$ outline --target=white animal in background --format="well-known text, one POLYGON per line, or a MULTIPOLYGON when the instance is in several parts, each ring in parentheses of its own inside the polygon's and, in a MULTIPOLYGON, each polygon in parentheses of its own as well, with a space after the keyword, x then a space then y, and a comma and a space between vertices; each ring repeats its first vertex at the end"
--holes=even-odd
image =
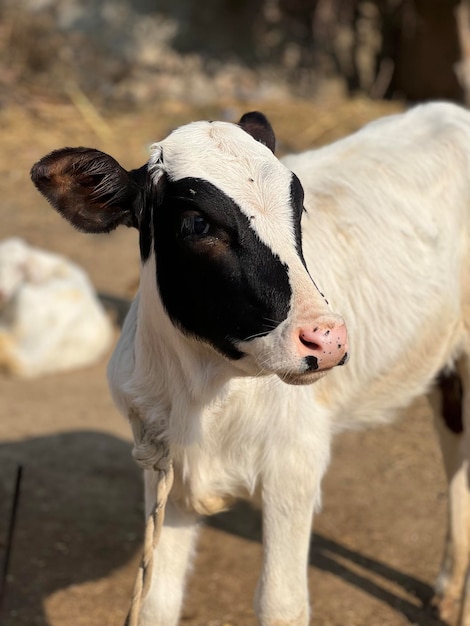
POLYGON ((460 611, 459 626, 470 626, 470 496, 468 476, 470 457, 470 112, 451 104, 433 103, 373 123, 351 136, 327 147, 279 160, 274 156, 274 134, 264 115, 255 112, 244 115, 238 124, 199 122, 183 126, 153 147, 148 165, 128 172, 107 154, 88 148, 64 148, 44 157, 32 169, 33 182, 61 214, 84 232, 107 232, 122 224, 139 228, 142 266, 139 293, 130 310, 108 370, 112 394, 123 415, 140 418, 142 428, 136 439, 135 457, 145 469, 147 512, 155 503, 155 476, 164 452, 169 449, 175 474, 148 592, 139 613, 139 626, 173 626, 178 623, 187 569, 195 543, 200 515, 218 512, 239 496, 262 503, 264 561, 254 604, 262 626, 306 626, 309 622, 307 567, 313 511, 319 507, 321 481, 329 462, 332 435, 341 428, 386 422, 420 394, 431 392, 449 481, 449 539, 436 590, 442 616, 460 611), (346 321, 352 355, 346 367, 348 344, 346 321))
POLYGON ((0 241, 0 370, 19 377, 33 377, 90 365, 102 358, 110 348, 114 334, 111 322, 99 301, 90 280, 82 269, 63 257, 28 245, 23 239, 12 238, 0 241))

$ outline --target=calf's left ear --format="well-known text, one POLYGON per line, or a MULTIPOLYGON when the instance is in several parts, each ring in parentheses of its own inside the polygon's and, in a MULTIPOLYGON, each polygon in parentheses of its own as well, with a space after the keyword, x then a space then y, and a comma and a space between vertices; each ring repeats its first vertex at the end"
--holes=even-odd
POLYGON ((110 232, 120 225, 137 226, 137 222, 134 209, 139 192, 139 188, 131 174, 121 167, 117 161, 110 156, 98 150, 80 147, 57 150, 45 156, 32 167, 31 176, 33 183, 57 211, 78 229, 90 233, 99 233, 110 232))

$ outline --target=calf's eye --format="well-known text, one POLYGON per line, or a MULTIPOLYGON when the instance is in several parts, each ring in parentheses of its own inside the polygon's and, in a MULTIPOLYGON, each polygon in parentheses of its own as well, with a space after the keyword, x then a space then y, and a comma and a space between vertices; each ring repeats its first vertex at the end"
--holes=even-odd
POLYGON ((180 235, 182 238, 191 237, 200 237, 208 234, 210 227, 209 222, 201 214, 197 213, 193 213, 184 215, 181 221, 180 230, 180 235))

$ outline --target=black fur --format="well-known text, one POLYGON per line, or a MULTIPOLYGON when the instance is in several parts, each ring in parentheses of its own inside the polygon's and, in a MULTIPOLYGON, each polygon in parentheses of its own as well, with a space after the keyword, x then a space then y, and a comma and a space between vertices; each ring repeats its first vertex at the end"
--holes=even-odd
POLYGON ((204 180, 187 178, 167 184, 164 200, 154 211, 155 250, 157 266, 157 283, 163 303, 172 321, 185 332, 204 339, 229 358, 238 359, 243 355, 236 343, 268 333, 287 317, 291 300, 291 290, 287 266, 259 239, 248 218, 232 200, 216 187, 204 180), (191 220, 193 215, 208 224, 208 231, 203 235, 188 235, 185 220, 191 220))

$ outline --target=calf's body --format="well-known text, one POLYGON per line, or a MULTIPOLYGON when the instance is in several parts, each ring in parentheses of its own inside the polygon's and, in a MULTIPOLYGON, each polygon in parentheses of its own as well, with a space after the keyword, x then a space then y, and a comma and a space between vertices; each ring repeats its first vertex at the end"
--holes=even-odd
POLYGON ((83 231, 108 231, 121 223, 139 228, 142 261, 141 284, 109 366, 110 388, 121 413, 140 423, 134 455, 145 470, 147 512, 154 506, 157 470, 170 453, 175 476, 155 557, 151 583, 139 615, 140 626, 170 626, 178 623, 187 568, 195 543, 199 516, 220 511, 238 497, 256 500, 263 508, 263 566, 256 595, 256 613, 263 626, 306 626, 310 620, 306 573, 313 511, 320 505, 320 483, 329 461, 331 436, 340 428, 388 421, 419 394, 431 393, 450 485, 449 540, 436 592, 443 616, 453 615, 461 626, 470 625, 470 611, 464 592, 469 563, 468 423, 470 406, 469 333, 470 113, 450 104, 431 104, 373 123, 354 135, 325 148, 278 160, 273 156, 274 138, 266 119, 257 113, 244 116, 238 125, 203 122, 183 126, 153 147, 149 165, 128 173, 107 155, 86 149, 65 149, 48 155, 33 168, 33 182, 60 212, 83 231), (450 430, 441 417, 451 407, 454 420, 450 430))

